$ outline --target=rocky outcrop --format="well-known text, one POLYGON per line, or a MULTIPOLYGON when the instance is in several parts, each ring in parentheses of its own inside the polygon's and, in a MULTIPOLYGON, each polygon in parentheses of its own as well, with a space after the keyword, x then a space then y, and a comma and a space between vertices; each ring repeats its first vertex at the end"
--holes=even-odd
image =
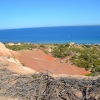
POLYGON ((4 44, 0 42, 0 56, 8 56, 12 57, 13 56, 12 53, 13 51, 6 48, 4 44))
POLYGON ((62 77, 54 78, 47 74, 40 73, 36 74, 26 75, 22 75, 15 73, 12 72, 6 69, 1 69, 0 72, 0 96, 11 98, 17 98, 19 100, 100 100, 100 77, 95 77, 87 78, 89 77, 81 78, 77 78, 69 76, 70 77, 62 77))

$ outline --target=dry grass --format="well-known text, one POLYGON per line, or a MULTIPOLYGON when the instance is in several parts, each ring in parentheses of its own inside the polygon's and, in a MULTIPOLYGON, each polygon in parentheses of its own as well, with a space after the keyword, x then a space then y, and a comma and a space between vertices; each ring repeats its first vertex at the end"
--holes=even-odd
POLYGON ((10 100, 12 99, 10 98, 15 98, 11 100, 99 100, 100 100, 100 95, 98 95, 100 92, 100 77, 92 78, 94 77, 88 78, 78 78, 69 76, 65 77, 62 77, 54 78, 49 75, 47 71, 47 73, 42 73, 26 75, 22 75, 15 73, 12 72, 8 70, 0 70, 0 95, 2 98, 1 100, 10 100), (16 99, 17 98, 19 99, 16 99))

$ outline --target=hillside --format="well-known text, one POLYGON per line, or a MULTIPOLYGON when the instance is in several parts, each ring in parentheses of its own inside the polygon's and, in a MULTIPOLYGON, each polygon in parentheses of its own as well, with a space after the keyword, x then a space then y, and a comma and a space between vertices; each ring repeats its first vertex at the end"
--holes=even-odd
POLYGON ((40 71, 47 70, 51 71, 54 74, 61 74, 76 75, 84 75, 90 73, 83 68, 80 68, 74 65, 73 65, 69 62, 70 63, 66 63, 64 62, 63 64, 63 59, 60 59, 56 57, 53 57, 52 53, 50 52, 58 45, 52 45, 48 44, 42 45, 44 44, 27 44, 23 43, 19 45, 14 44, 16 45, 10 45, 6 44, 6 47, 10 49, 16 51, 14 52, 13 53, 14 57, 16 58, 26 66, 36 71, 40 71))
POLYGON ((74 65, 71 65, 70 61, 69 63, 67 63, 61 62, 62 59, 53 57, 52 55, 48 53, 48 54, 43 51, 43 47, 42 49, 38 48, 36 48, 32 50, 23 50, 15 51, 7 49, 4 45, 5 44, 0 43, 0 55, 1 53, 0 60, 0 100, 100 100, 100 94, 99 96, 100 90, 100 76, 94 77, 81 76, 83 75, 87 73, 88 73, 84 68, 80 68, 74 65))

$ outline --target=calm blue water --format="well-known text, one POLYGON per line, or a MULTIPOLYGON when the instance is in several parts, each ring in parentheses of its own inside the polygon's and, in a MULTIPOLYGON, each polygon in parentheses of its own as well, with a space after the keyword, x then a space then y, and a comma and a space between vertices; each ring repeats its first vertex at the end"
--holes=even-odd
POLYGON ((66 43, 73 42, 81 44, 83 43, 84 44, 92 43, 90 44, 100 44, 100 26, 69 26, 67 27, 55 27, 39 28, 33 28, 17 29, 1 30, 0 31, 0 42, 23 42, 40 43, 66 43))

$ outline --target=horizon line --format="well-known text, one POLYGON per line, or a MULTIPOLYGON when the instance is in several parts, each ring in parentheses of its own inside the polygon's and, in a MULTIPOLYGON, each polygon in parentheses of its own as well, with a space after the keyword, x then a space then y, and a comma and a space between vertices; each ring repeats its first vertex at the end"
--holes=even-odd
POLYGON ((1 30, 6 30, 19 29, 23 29, 36 28, 48 28, 52 27, 50 28, 55 27, 72 27, 77 26, 75 27, 80 26, 100 26, 100 25, 67 25, 63 26, 41 26, 31 27, 27 27, 15 28, 10 28, 0 29, 1 30))

